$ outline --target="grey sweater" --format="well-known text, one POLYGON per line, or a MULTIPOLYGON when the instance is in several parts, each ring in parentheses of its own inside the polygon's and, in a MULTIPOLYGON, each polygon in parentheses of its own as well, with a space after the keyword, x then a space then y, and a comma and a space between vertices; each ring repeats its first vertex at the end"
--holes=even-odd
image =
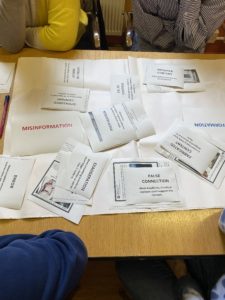
POLYGON ((0 46, 10 52, 16 52, 20 51, 23 47, 25 42, 25 28, 26 24, 25 13, 25 0, 0 0, 0 46))

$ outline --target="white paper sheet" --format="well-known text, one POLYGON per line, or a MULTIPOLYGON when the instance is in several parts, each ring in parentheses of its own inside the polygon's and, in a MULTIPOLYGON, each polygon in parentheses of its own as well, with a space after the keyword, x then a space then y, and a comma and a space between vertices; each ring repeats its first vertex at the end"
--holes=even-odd
MULTIPOLYGON (((111 105, 110 88, 110 80, 112 74, 121 74, 134 75, 139 77, 141 82, 142 102, 145 110, 151 121, 152 121, 157 133, 161 134, 169 127, 176 118, 180 119, 185 118, 185 108, 200 108, 204 115, 204 109, 209 109, 217 107, 223 111, 224 107, 224 95, 225 95, 224 84, 225 60, 184 60, 180 59, 172 60, 173 64, 189 70, 197 70, 201 85, 195 84, 195 89, 202 92, 194 93, 173 93, 156 94, 148 93, 145 85, 143 85, 143 77, 145 73, 146 63, 152 62, 166 65, 171 64, 171 59, 159 60, 140 59, 130 58, 127 60, 86 60, 82 61, 84 68, 82 85, 91 89, 88 110, 92 110, 96 108, 108 107, 111 105), (202 87, 202 83, 204 86, 204 92, 202 87)), ((42 76, 50 66, 54 69, 54 65, 59 60, 52 59, 50 64, 45 62, 51 59, 43 58, 23 58, 19 59, 15 82, 6 131, 6 138, 4 142, 4 153, 11 154, 11 149, 21 150, 14 143, 12 149, 12 132, 16 132, 15 125, 15 120, 28 120, 43 111, 41 108, 43 92, 47 85, 55 82, 55 79, 42 76)), ((175 209, 187 209, 219 207, 225 207, 224 199, 225 189, 224 182, 218 190, 208 184, 192 174, 181 168, 179 168, 182 185, 182 194, 186 197, 184 206, 180 207, 178 205, 175 209)), ((171 209, 163 205, 152 207, 148 209, 139 208, 134 210, 126 210, 120 209, 113 211, 110 209, 112 202, 112 198, 110 181, 111 175, 108 168, 100 180, 93 196, 93 206, 87 208, 85 214, 105 214, 112 213, 157 210, 166 210, 171 209)), ((0 218, 40 217, 55 216, 55 214, 44 209, 25 199, 21 209, 17 211, 4 208, 0 208, 0 218)), ((139 148, 141 155, 146 155, 147 157, 158 158, 159 156, 153 151, 155 142, 160 136, 155 136, 141 140, 139 148)), ((122 147, 112 150, 114 157, 122 158, 123 157, 137 158, 138 156, 136 147, 130 146, 136 144, 131 143, 122 147)), ((22 144, 18 137, 15 142, 21 144, 27 152, 27 143, 22 144)), ((74 136, 80 135, 79 125, 75 130, 74 136)), ((39 145, 36 141, 36 147, 47 147, 44 143, 39 145)), ((87 143, 86 138, 82 136, 81 141, 87 143)), ((36 171, 36 179, 39 175, 39 167, 36 171)), ((60 60, 64 64, 69 60, 60 60)), ((76 81, 73 86, 79 85, 76 81)), ((43 149, 38 148, 38 151, 43 151, 43 149)), ((60 68, 60 72, 66 68, 60 68)), ((45 141, 49 143, 46 136, 45 141)))
POLYGON ((173 207, 173 203, 181 201, 178 193, 179 189, 178 182, 178 173, 176 174, 177 169, 174 164, 167 160, 135 159, 137 160, 122 159, 112 160, 114 189, 114 206, 126 206, 133 205, 137 206, 142 204, 142 207, 151 207, 151 204, 158 204, 159 207, 164 204, 171 205, 171 210, 173 207))
POLYGON ((128 61, 125 59, 119 59, 111 60, 107 59, 91 60, 76 60, 56 59, 42 58, 42 74, 45 74, 45 78, 44 81, 49 83, 60 84, 68 85, 78 87, 83 87, 98 90, 110 90, 111 74, 129 74, 128 61))
POLYGON ((175 162, 181 166, 194 173, 213 185, 218 188, 223 180, 225 175, 225 149, 220 143, 218 144, 214 139, 214 141, 200 130, 194 129, 189 128, 184 122, 175 122, 168 130, 164 135, 162 139, 158 144, 155 150, 160 154, 169 159, 175 162))
MULTIPOLYGON (((206 85, 220 81, 223 82, 224 76, 225 60, 203 60, 195 59, 191 60, 179 59, 173 59, 172 62, 173 66, 181 67, 185 70, 196 70, 197 72, 199 81, 194 84, 189 82, 184 83, 184 91, 187 87, 187 91, 193 90, 200 91, 207 89, 206 85)), ((154 59, 140 58, 136 60, 138 65, 137 67, 140 78, 141 86, 145 81, 145 75, 148 68, 149 64, 154 64, 171 65, 171 59, 154 59)), ((146 90, 146 87, 143 89, 146 90)))
MULTIPOLYGON (((17 120, 24 122, 33 116, 33 119, 38 123, 39 116, 36 120, 36 114, 44 115, 40 117, 43 121, 46 116, 45 124, 53 118, 53 123, 55 120, 51 111, 46 112, 41 109, 42 105, 44 92, 50 84, 57 84, 88 88, 101 91, 98 95, 101 95, 98 102, 102 103, 104 99, 104 94, 102 91, 106 91, 110 100, 110 79, 112 74, 116 72, 123 74, 129 74, 128 61, 124 59, 112 60, 99 60, 95 61, 89 60, 71 60, 40 58, 33 58, 20 58, 18 61, 12 98, 8 118, 4 143, 4 154, 14 155, 16 152, 20 155, 31 155, 35 153, 58 152, 58 144, 62 144, 61 135, 59 131, 59 139, 55 145, 55 149, 46 149, 45 141, 49 136, 49 132, 45 131, 43 142, 39 143, 38 152, 33 149, 30 152, 26 144, 20 142, 21 146, 18 152, 13 150, 18 148, 17 142, 12 137, 16 131, 18 134, 17 127, 17 120), (82 76, 76 79, 77 73, 82 76), (24 152, 23 145, 25 146, 24 152)), ((74 131, 72 136, 79 140, 83 130, 78 125, 74 131)), ((71 115, 70 112, 64 112, 61 116, 70 119, 71 115)), ((64 130, 65 138, 70 135, 70 130, 64 130)), ((95 107, 96 99, 94 96, 95 100, 90 102, 90 107, 95 107)), ((81 142, 84 142, 83 137, 81 142)))
POLYGON ((93 193, 99 179, 109 158, 110 157, 105 154, 91 153, 83 147, 79 147, 79 145, 71 152, 61 152, 60 157, 60 164, 57 176, 56 182, 56 186, 60 187, 66 190, 89 199, 90 199, 93 193))
POLYGON ((183 88, 184 88, 184 69, 180 66, 169 65, 161 64, 149 63, 146 70, 145 77, 145 83, 149 83, 153 85, 160 86, 183 88))
POLYGON ((154 134, 154 129, 152 125, 151 121, 148 117, 142 105, 139 101, 129 101, 123 103, 114 105, 108 108, 96 109, 94 111, 86 113, 81 116, 82 123, 85 130, 87 134, 90 144, 94 152, 106 150, 129 142, 132 140, 137 140, 143 137, 148 136, 154 134))
POLYGON ((208 108, 201 109, 203 108, 185 107, 183 109, 183 118, 185 122, 186 123, 187 123, 193 128, 201 129, 202 130, 209 134, 213 139, 219 140, 223 142, 225 142, 225 105, 223 108, 223 106, 219 108, 216 107, 208 108))
POLYGON ((51 85, 47 87, 48 88, 44 91, 43 98, 44 100, 42 104, 42 108, 50 109, 54 110, 71 111, 75 111, 86 112, 87 110, 88 103, 90 90, 89 89, 70 87, 71 86, 51 85))
POLYGON ((22 204, 27 185, 33 166, 35 159, 27 159, 16 157, 12 157, 0 156, 0 206, 13 209, 20 209, 22 204))
POLYGON ((35 172, 38 170, 39 177, 37 182, 32 180, 30 188, 31 193, 28 196, 29 200, 30 200, 42 207, 77 224, 79 224, 80 220, 84 213, 85 209, 84 205, 75 204, 71 203, 57 202, 53 201, 54 182, 55 180, 54 176, 52 176, 52 170, 57 169, 57 165, 55 169, 56 160, 52 160, 50 164, 46 164, 46 160, 38 159, 34 166, 35 172))
MULTIPOLYGON (((181 183, 181 189, 180 193, 185 197, 185 202, 184 200, 185 206, 181 209, 193 209, 216 208, 221 208, 225 206, 224 196, 225 190, 225 180, 222 184, 219 189, 214 189, 216 188, 194 175, 183 168, 179 168, 179 171, 181 183)), ((155 152, 155 148, 157 144, 162 140, 162 136, 154 136, 147 138, 141 140, 139 144, 139 152, 140 156, 144 158, 148 158, 151 156, 160 157, 160 155, 155 152)))
POLYGON ((113 74, 111 77, 111 96, 112 102, 113 104, 126 102, 127 101, 137 100, 141 100, 141 95, 139 79, 137 76, 123 75, 119 75, 113 74))
POLYGON ((12 155, 31 155, 43 153, 50 153, 58 151, 65 140, 69 137, 73 138, 81 142, 86 142, 86 137, 81 124, 78 114, 75 112, 53 112, 49 111, 44 113, 30 114, 28 116, 20 115, 19 116, 15 115, 11 121, 12 128, 11 133, 11 139, 8 144, 10 148, 9 153, 12 155))
POLYGON ((15 63, 10 63, 0 62, 0 93, 9 93, 11 88, 12 81, 14 76, 15 63))

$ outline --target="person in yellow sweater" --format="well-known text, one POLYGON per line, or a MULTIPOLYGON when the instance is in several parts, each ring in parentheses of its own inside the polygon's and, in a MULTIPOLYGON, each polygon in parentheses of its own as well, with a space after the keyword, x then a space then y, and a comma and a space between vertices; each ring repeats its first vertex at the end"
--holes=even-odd
POLYGON ((88 20, 86 13, 81 8, 80 0, 0 0, 0 46, 10 52, 15 53, 21 50, 25 45, 42 50, 65 51, 74 48, 79 41, 85 30, 88 20))

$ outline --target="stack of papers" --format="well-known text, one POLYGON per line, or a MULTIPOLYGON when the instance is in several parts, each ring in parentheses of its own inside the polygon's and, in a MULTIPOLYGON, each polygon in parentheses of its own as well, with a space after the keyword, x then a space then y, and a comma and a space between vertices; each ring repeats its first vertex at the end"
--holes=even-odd
POLYGON ((219 188, 224 178, 225 174, 225 149, 222 148, 214 143, 210 142, 204 134, 199 130, 194 130, 189 128, 182 123, 175 123, 168 131, 165 136, 160 143, 156 146, 156 151, 165 157, 173 161, 174 161, 182 167, 192 172, 203 179, 219 188))
POLYGON ((142 105, 139 101, 129 101, 121 104, 117 104, 112 106, 108 108, 98 109, 94 111, 89 112, 81 116, 83 124, 85 129, 91 146, 94 152, 106 150, 129 142, 133 140, 137 140, 144 137, 149 136, 154 134, 154 130, 153 126, 142 105))
POLYGON ((12 99, 8 120, 4 145, 4 153, 13 156, 35 155, 35 162, 22 207, 17 212, 4 208, 0 208, 0 217, 31 217, 62 216, 78 224, 83 215, 105 214, 150 211, 224 207, 223 196, 225 192, 224 173, 224 163, 223 126, 214 126, 209 124, 222 124, 225 113, 224 98, 225 91, 222 82, 224 78, 225 60, 212 61, 198 60, 158 60, 135 58, 112 60, 66 60, 43 58, 24 58, 19 59, 12 99), (173 125, 175 119, 179 119, 179 124, 173 125), (215 105, 220 113, 215 113, 215 105), (208 124, 207 128, 198 124, 208 124))
POLYGON ((47 169, 33 191, 30 198, 31 200, 47 209, 76 223, 79 223, 84 213, 86 205, 91 205, 92 203, 91 198, 95 188, 109 158, 108 154, 94 154, 89 147, 71 139, 68 139, 56 157, 47 169))

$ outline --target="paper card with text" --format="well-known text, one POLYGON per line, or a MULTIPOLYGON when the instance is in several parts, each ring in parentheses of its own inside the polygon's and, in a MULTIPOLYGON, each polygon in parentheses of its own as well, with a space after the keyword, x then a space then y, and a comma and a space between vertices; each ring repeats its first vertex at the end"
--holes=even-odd
POLYGON ((147 69, 146 72, 146 77, 145 79, 146 83, 149 83, 154 85, 171 87, 184 88, 184 69, 181 67, 172 65, 156 64, 149 64, 147 69))
POLYGON ((59 161, 54 160, 42 176, 29 197, 29 201, 30 200, 50 211, 67 219, 79 225, 79 223, 85 211, 85 205, 81 204, 78 204, 71 202, 54 201, 53 194, 54 194, 55 184, 59 167, 59 161))
POLYGON ((61 59, 47 58, 43 58, 43 68, 44 72, 43 76, 45 80, 44 82, 60 85, 65 85, 83 88, 84 86, 84 60, 71 60, 61 59))
MULTIPOLYGON (((172 86, 158 85, 147 82, 143 83, 147 85, 147 91, 150 93, 163 93, 176 92, 180 93, 197 92, 201 92, 205 90, 205 85, 201 82, 198 74, 196 69, 192 68, 190 69, 184 69, 184 74, 183 72, 184 80, 184 84, 183 88, 172 86)), ((148 76, 145 76, 146 81, 148 80, 148 76)))
POLYGON ((143 160, 137 160, 124 161, 120 160, 113 160, 114 187, 115 205, 134 205, 148 203, 171 203, 180 201, 180 197, 178 192, 179 188, 175 166, 169 161, 157 160, 156 159, 150 160, 143 160))
POLYGON ((49 85, 45 91, 44 91, 42 107, 43 108, 59 110, 70 111, 74 110, 75 111, 86 112, 87 110, 89 98, 90 91, 89 89, 72 87, 71 86, 49 85))
POLYGON ((10 63, 0 62, 0 93, 9 93, 10 91, 11 86, 13 79, 15 67, 15 63, 10 63))
POLYGON ((97 109, 82 115, 81 118, 83 125, 88 137, 92 150, 96 152, 101 151, 115 147, 129 142, 132 140, 136 140, 144 137, 150 135, 154 134, 154 129, 151 121, 149 117, 146 113, 142 104, 138 101, 127 101, 127 102, 116 104, 112 106, 107 108, 97 109))
POLYGON ((189 128, 185 125, 181 123, 177 123, 172 126, 162 140, 157 146, 155 150, 160 154, 176 162, 181 166, 188 169, 213 184, 217 187, 219 187, 223 180, 225 175, 225 170, 224 166, 225 160, 225 154, 224 150, 212 143, 206 137, 201 131, 194 130, 189 128))
POLYGON ((24 196, 28 182, 35 160, 33 159, 17 158, 2 156, 0 156, 0 206, 13 209, 20 209, 21 205, 22 205, 24 196))
POLYGON ((61 160, 56 182, 56 186, 58 186, 62 188, 87 198, 90 199, 93 193, 99 179, 103 171, 108 158, 107 154, 97 154, 95 153, 91 154, 87 154, 80 152, 76 147, 72 153, 61 153, 61 160))
POLYGON ((139 100, 141 99, 141 95, 140 86, 139 80, 137 76, 133 76, 122 74, 124 75, 115 75, 115 74, 111 76, 111 97, 112 103, 122 103, 126 101, 139 100))
POLYGON ((54 189, 53 200, 56 202, 73 203, 83 205, 87 205, 92 204, 92 202, 91 200, 87 198, 72 192, 57 186, 56 185, 54 189))
MULTIPOLYGON (((54 184, 53 201, 58 202, 72 203, 81 204, 86 205, 84 204, 90 205, 92 204, 92 200, 80 195, 76 193, 54 184)), ((90 147, 79 142, 71 138, 68 138, 62 146, 60 150, 57 155, 56 160, 58 163, 58 168, 57 173, 55 177, 55 183, 57 178, 60 165, 63 161, 65 154, 71 155, 73 151, 75 148, 82 153, 91 154, 92 154, 92 151, 90 147)), ((62 168, 64 173, 65 170, 62 168)))

